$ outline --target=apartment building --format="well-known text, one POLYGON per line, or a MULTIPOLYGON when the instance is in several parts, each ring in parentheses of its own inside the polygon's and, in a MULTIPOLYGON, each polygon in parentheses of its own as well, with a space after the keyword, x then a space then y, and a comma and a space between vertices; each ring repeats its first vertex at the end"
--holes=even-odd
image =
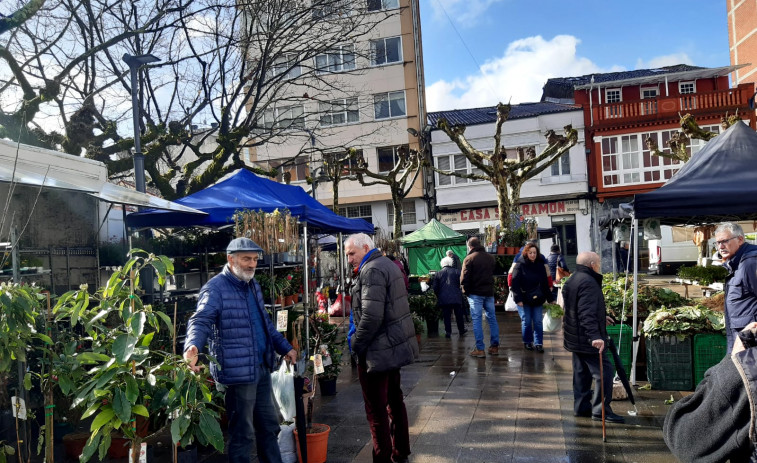
POLYGON ((736 85, 743 83, 757 83, 757 20, 757 0, 726 0, 730 57, 731 65, 744 65, 744 67, 733 71, 731 75, 731 84, 736 85))
MULTIPOLYGON (((300 64, 304 67, 312 66, 315 72, 308 75, 280 60, 274 64, 274 72, 288 72, 294 84, 285 101, 272 103, 263 113, 263 125, 269 126, 285 121, 288 125, 280 138, 248 150, 246 157, 250 162, 262 166, 285 166, 280 180, 301 186, 314 194, 317 200, 327 206, 333 206, 334 189, 332 180, 324 176, 321 168, 325 157, 340 157, 349 149, 358 150, 367 162, 369 170, 376 173, 388 171, 397 163, 400 149, 420 149, 421 141, 409 132, 421 133, 426 119, 420 25, 419 0, 361 0, 367 3, 350 2, 355 10, 347 14, 361 14, 376 18, 376 24, 352 43, 342 43, 300 64), (308 178, 316 180, 314 189, 308 178)), ((384 185, 363 186, 345 170, 338 184, 338 213, 351 218, 363 218, 391 235, 394 214, 389 189, 384 185)), ((411 232, 424 224, 428 217, 427 175, 420 175, 403 203, 402 213, 403 233, 411 232)))

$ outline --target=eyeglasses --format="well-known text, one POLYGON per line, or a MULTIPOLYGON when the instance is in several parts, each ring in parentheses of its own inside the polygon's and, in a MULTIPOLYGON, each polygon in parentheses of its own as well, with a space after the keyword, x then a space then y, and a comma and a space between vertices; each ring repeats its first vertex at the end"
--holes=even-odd
POLYGON ((733 236, 729 238, 728 239, 716 241, 717 246, 724 246, 730 241, 736 238, 738 238, 738 236, 733 236))

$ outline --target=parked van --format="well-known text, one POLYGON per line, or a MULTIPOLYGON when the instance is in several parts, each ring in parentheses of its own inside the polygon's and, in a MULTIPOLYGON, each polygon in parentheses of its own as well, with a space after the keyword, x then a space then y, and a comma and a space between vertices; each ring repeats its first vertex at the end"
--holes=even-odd
POLYGON ((674 274, 678 268, 684 265, 692 266, 697 264, 698 256, 698 248, 691 240, 687 240, 678 242, 673 241, 672 227, 663 225, 661 228, 661 240, 648 240, 649 258, 649 264, 648 269, 650 274, 674 274))

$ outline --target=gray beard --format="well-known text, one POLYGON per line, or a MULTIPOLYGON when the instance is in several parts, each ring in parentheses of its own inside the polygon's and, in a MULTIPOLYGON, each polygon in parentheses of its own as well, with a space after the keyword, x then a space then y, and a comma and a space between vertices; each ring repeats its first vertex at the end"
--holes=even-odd
POLYGON ((248 284, 254 277, 255 273, 254 269, 250 272, 245 271, 235 265, 231 265, 230 267, 233 274, 238 278, 248 284))

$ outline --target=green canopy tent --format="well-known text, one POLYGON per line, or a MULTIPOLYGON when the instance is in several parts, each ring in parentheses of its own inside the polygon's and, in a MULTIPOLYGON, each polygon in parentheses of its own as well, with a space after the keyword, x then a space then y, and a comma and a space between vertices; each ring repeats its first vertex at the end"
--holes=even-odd
POLYGON ((408 263, 411 274, 420 275, 428 274, 430 270, 440 270, 440 259, 446 256, 446 251, 451 249, 462 261, 467 253, 466 243, 467 237, 453 230, 435 219, 432 219, 428 224, 399 240, 408 253, 408 263))

